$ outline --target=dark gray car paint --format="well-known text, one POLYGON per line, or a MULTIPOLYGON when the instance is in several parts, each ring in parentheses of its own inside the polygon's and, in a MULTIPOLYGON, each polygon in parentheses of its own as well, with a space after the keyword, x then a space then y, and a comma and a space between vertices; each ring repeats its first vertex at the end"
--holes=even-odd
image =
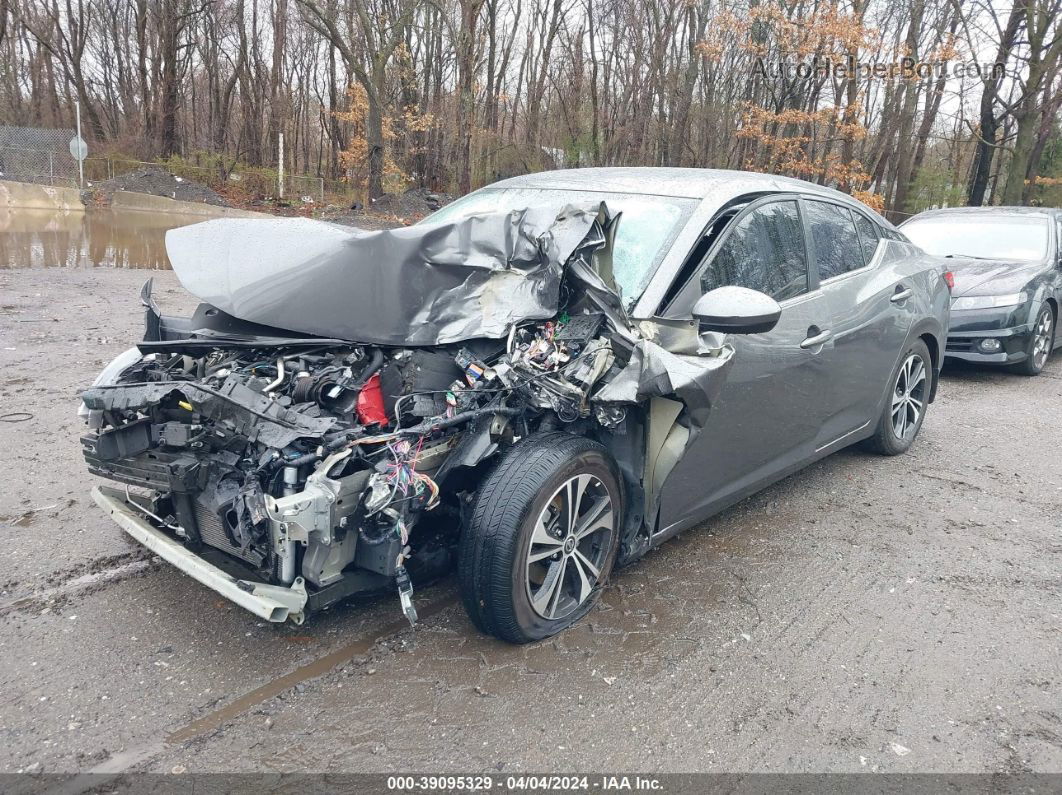
POLYGON ((251 219, 218 219, 167 231, 166 244, 173 269, 187 291, 232 317, 317 336, 337 337, 365 344, 431 346, 482 338, 502 338, 515 323, 548 319, 558 312, 560 287, 567 263, 588 262, 606 243, 602 226, 608 220, 604 207, 585 203, 581 206, 520 208, 462 218, 448 223, 369 231, 303 218, 251 219))
POLYGON ((727 340, 734 348, 730 372, 713 408, 711 419, 663 484, 659 530, 696 521, 776 478, 795 462, 812 460, 827 414, 823 393, 829 394, 834 349, 832 340, 815 349, 806 350, 799 347, 811 325, 828 325, 829 312, 824 294, 818 291, 783 302, 780 323, 770 332, 752 335, 730 335, 727 340))
MULTIPOLYGON (((822 456, 872 434, 896 364, 913 339, 924 334, 932 350, 942 350, 948 315, 948 295, 938 262, 899 240, 885 240, 869 266, 820 286, 811 250, 811 292, 783 303, 778 326, 765 334, 713 336, 691 344, 692 333, 644 334, 637 344, 645 356, 635 380, 616 379, 610 386, 639 401, 647 395, 675 394, 688 408, 682 419, 693 432, 684 453, 665 480, 657 505, 661 505, 654 544, 822 456), (820 345, 801 348, 802 342, 828 329, 833 334, 820 345), (901 285, 913 290, 906 302, 894 303, 887 299, 901 285), (720 349, 733 349, 724 362, 720 361, 720 349), (713 398, 702 404, 691 395, 713 398)), ((686 169, 582 169, 523 176, 491 186, 651 193, 698 198, 700 203, 675 238, 630 313, 632 324, 647 330, 664 310, 661 304, 694 247, 720 210, 739 201, 784 194, 836 201, 872 219, 881 229, 894 230, 885 220, 845 194, 798 180, 751 173, 686 169)))
MULTIPOLYGON (((663 485, 655 544, 823 456, 873 434, 895 368, 915 337, 925 336, 932 352, 940 352, 947 326, 949 295, 939 264, 906 241, 881 239, 870 264, 819 284, 812 237, 806 233, 812 272, 809 293, 783 302, 779 324, 766 334, 729 335, 725 341, 735 349, 731 367, 706 427, 696 436, 663 485), (826 331, 830 337, 820 345, 806 350, 800 343, 826 331), (911 295, 900 301, 891 300, 898 292, 911 295)), ((848 196, 816 187, 806 192, 786 183, 781 190, 753 202, 730 222, 729 228, 748 212, 769 201, 796 196, 834 201, 859 212, 888 230, 893 227, 848 196)), ((709 261, 727 234, 723 232, 704 260, 709 261)), ((688 309, 669 307, 668 317, 681 317, 688 309)), ((727 205, 715 193, 711 200, 721 207, 727 205)), ((934 364, 939 372, 940 357, 937 353, 934 364)))
MULTIPOLYGON (((894 237, 881 243, 873 261, 862 275, 847 274, 825 291, 813 275, 813 293, 785 303, 778 326, 766 335, 728 335, 724 341, 734 349, 731 366, 706 426, 696 435, 662 487, 654 545, 819 458, 873 434, 893 372, 912 341, 922 336, 934 356, 934 368, 938 374, 948 325, 950 295, 941 275, 946 267, 904 240, 889 222, 846 194, 799 180, 746 172, 692 169, 610 168, 537 173, 495 183, 491 188, 508 187, 611 191, 700 198, 701 202, 673 242, 630 314, 648 324, 659 319, 662 303, 692 251, 720 211, 738 201, 785 194, 836 201, 868 217, 894 237), (841 374, 833 361, 836 341, 830 340, 817 353, 799 348, 812 326, 838 322, 848 370, 841 374), (912 287, 912 297, 900 307, 886 300, 901 283, 912 287)), ((689 345, 681 334, 658 339, 675 350, 689 345)))

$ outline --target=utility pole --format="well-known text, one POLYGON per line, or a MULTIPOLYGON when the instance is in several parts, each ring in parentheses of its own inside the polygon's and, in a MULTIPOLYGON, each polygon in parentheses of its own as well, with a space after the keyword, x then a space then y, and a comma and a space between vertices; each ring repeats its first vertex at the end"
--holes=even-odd
MULTIPOLYGON (((79 142, 83 140, 81 128, 80 103, 80 99, 75 99, 76 113, 76 117, 77 137, 79 142)), ((84 189, 83 164, 84 156, 78 157, 79 175, 79 188, 84 189)))
POLYGON ((278 136, 278 198, 282 200, 284 197, 284 136, 282 132, 278 136))

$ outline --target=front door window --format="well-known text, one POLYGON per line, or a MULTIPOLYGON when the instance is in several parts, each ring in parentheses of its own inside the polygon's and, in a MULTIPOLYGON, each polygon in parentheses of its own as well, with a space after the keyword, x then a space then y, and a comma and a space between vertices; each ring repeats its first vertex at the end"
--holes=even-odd
POLYGON ((700 285, 702 294, 723 286, 736 285, 760 291, 780 302, 808 292, 808 269, 803 230, 796 201, 786 200, 763 205, 748 213, 737 221, 701 276, 700 285))

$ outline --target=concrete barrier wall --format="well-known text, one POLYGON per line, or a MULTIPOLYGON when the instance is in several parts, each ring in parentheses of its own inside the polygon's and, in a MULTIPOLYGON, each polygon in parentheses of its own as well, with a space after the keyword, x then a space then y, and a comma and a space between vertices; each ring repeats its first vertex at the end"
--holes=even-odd
MULTIPOLYGON (((72 212, 83 212, 85 208, 81 201, 79 190, 65 187, 57 187, 28 183, 0 180, 0 210, 15 208, 72 212)), ((116 209, 150 212, 171 213, 209 217, 242 217, 246 218, 273 217, 269 214, 196 202, 179 201, 168 197, 125 191, 115 191, 110 205, 116 209)))
POLYGON ((151 212, 178 213, 184 215, 201 215, 205 217, 218 217, 263 218, 272 216, 266 213, 217 206, 205 203, 181 201, 167 197, 127 191, 116 191, 113 195, 110 206, 116 209, 151 212))
POLYGON ((84 212, 84 207, 80 199, 80 193, 76 188, 57 187, 28 183, 0 180, 0 209, 11 209, 15 208, 73 212, 84 212))

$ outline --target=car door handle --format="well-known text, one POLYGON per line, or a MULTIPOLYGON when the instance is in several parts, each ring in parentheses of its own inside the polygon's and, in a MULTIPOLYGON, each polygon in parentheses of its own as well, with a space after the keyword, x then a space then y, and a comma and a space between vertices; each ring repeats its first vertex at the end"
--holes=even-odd
POLYGON ((906 288, 901 285, 898 285, 894 294, 890 297, 890 301, 894 303, 898 303, 906 300, 913 295, 913 290, 910 288, 906 288))
POLYGON ((808 330, 809 336, 800 343, 800 348, 805 349, 809 349, 817 347, 823 344, 832 338, 832 331, 828 329, 820 332, 815 326, 808 330))

